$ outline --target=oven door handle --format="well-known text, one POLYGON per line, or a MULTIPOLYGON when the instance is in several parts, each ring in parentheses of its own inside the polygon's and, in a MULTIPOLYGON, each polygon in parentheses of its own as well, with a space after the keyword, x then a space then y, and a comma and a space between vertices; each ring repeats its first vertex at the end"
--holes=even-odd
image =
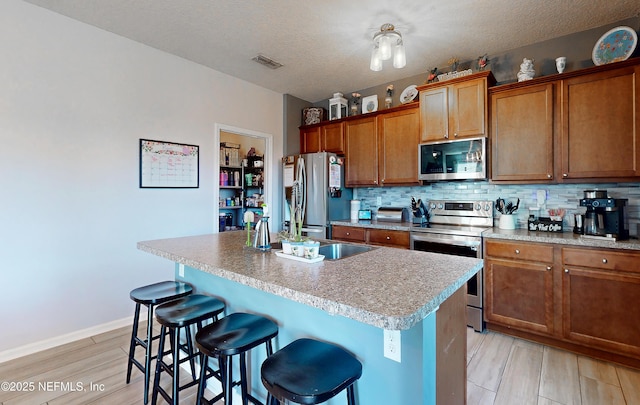
POLYGON ((474 251, 478 251, 479 245, 480 247, 480 242, 476 240, 464 240, 456 239, 449 237, 445 235, 440 235, 437 237, 433 237, 422 234, 420 235, 412 235, 411 240, 412 250, 413 248, 413 242, 418 241, 431 242, 435 243, 452 245, 468 247, 474 251))

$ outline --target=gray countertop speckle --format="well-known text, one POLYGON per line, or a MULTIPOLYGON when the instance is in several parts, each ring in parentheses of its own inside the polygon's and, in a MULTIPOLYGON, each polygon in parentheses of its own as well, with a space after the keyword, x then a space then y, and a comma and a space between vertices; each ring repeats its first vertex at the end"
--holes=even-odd
POLYGON ((138 249, 230 280, 338 315, 381 328, 395 330, 409 329, 421 321, 482 268, 482 261, 478 259, 382 247, 377 247, 368 252, 335 261, 325 260, 319 263, 309 264, 278 257, 272 252, 262 252, 243 246, 247 236, 242 232, 222 232, 224 233, 137 242, 138 249))
POLYGON ((615 242, 601 239, 595 239, 574 234, 570 232, 553 233, 539 232, 531 232, 525 229, 505 230, 495 227, 484 232, 482 236, 486 239, 498 239, 519 241, 571 245, 575 246, 604 248, 634 250, 640 250, 640 241, 636 239, 615 242))

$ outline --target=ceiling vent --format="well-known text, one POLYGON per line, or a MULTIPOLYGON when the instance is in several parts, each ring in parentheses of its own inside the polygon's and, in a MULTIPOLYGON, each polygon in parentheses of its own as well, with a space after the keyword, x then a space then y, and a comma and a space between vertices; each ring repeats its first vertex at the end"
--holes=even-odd
POLYGON ((252 60, 271 69, 276 69, 282 67, 283 65, 265 56, 261 55, 257 55, 256 57, 252 58, 252 60))

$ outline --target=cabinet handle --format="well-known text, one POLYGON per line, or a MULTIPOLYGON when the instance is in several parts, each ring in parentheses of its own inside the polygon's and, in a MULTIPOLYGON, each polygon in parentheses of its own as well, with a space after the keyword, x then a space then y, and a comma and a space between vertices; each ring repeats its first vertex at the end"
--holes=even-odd
POLYGON ((350 236, 350 232, 346 232, 346 235, 349 236, 350 236))
POLYGON ((608 264, 608 260, 605 258, 603 258, 602 261, 602 263, 606 264, 607 262, 608 264))
POLYGON ((515 253, 518 254, 520 254, 520 250, 519 249, 515 249, 515 253))
POLYGON ((551 266, 547 266, 546 269, 548 271, 552 270, 551 269, 551 266))
POLYGON ((565 273, 569 273, 569 269, 564 269, 564 271, 565 273))
POLYGON ((454 133, 454 137, 458 137, 458 134, 456 133, 454 133))
POLYGON ((389 235, 388 237, 387 235, 386 240, 390 240, 391 239, 389 235))
POLYGON ((547 174, 547 178, 550 179, 552 178, 552 175, 551 174, 547 174))
POLYGON ((444 136, 445 139, 448 139, 449 137, 449 135, 445 133, 444 136))
POLYGON ((566 178, 568 177, 568 174, 567 173, 563 173, 563 177, 566 178))

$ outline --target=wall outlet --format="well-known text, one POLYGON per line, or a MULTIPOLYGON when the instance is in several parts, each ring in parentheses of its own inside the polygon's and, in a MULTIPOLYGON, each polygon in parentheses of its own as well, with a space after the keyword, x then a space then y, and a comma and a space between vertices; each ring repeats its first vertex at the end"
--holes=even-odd
POLYGON ((385 328, 384 332, 384 356, 399 363, 401 362, 401 331, 397 330, 386 330, 385 328))
POLYGON ((376 204, 378 207, 382 205, 382 199, 379 195, 377 198, 376 196, 376 204))
POLYGON ((547 194, 546 190, 537 190, 536 194, 537 206, 539 207, 543 207, 545 204, 547 198, 547 194))
POLYGON ((184 264, 179 263, 181 264, 178 265, 178 273, 179 277, 184 277, 184 264))

